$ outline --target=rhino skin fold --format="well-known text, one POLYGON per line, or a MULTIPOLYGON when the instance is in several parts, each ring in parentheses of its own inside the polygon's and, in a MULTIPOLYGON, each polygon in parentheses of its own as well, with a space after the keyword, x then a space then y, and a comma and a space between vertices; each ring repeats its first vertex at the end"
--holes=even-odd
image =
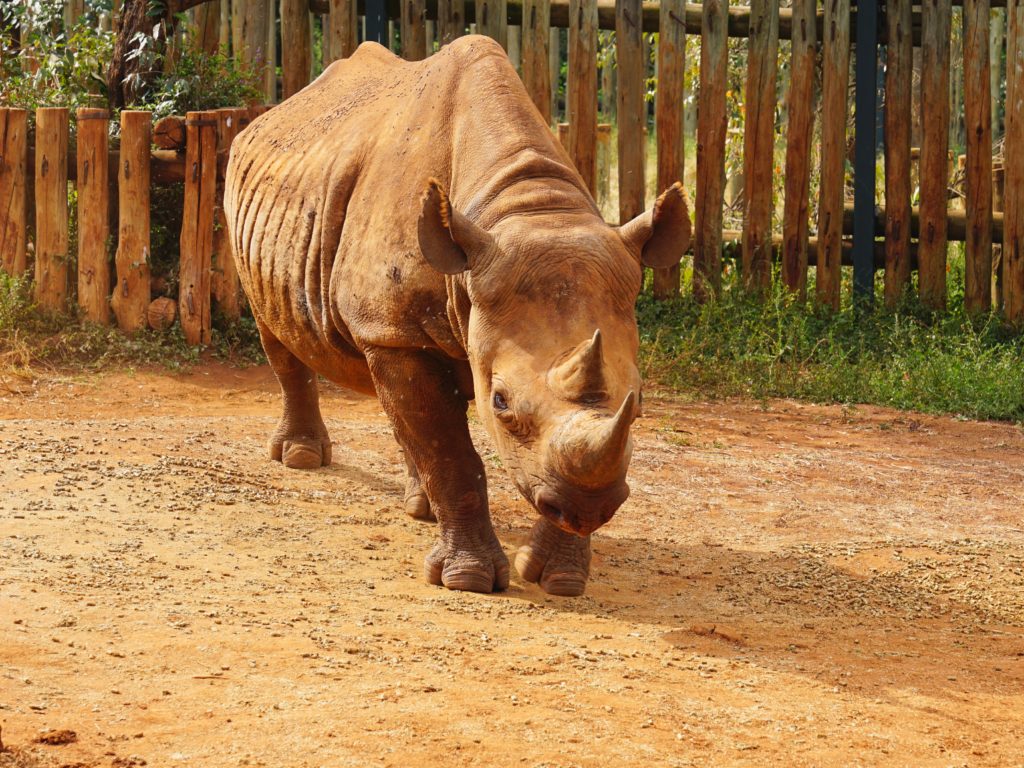
POLYGON ((298 469, 330 464, 331 444, 319 410, 317 376, 380 399, 409 468, 405 510, 416 519, 437 519, 439 540, 424 563, 427 581, 454 589, 486 592, 507 587, 510 566, 491 527, 484 466, 472 444, 466 415, 470 400, 495 441, 505 469, 540 518, 515 561, 521 575, 553 594, 581 595, 589 573, 589 534, 608 521, 629 495, 626 475, 631 453, 630 426, 641 410, 637 327, 633 309, 645 266, 664 268, 678 262, 690 242, 688 202, 679 184, 667 188, 653 208, 617 229, 604 223, 590 193, 534 105, 500 45, 482 36, 461 37, 424 62, 404 62, 376 43, 363 43, 351 58, 335 62, 314 83, 252 123, 235 141, 227 171, 225 209, 239 275, 284 395, 284 414, 269 442, 270 457, 298 469))

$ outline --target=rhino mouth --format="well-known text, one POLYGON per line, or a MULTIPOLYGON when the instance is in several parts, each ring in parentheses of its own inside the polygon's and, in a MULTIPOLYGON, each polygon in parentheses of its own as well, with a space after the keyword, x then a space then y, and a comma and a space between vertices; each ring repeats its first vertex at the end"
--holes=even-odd
POLYGON ((574 504, 564 497, 549 488, 542 488, 535 493, 534 505, 540 513, 556 526, 564 531, 583 537, 588 536, 610 520, 624 499, 618 498, 611 504, 596 504, 595 514, 585 514, 574 504))

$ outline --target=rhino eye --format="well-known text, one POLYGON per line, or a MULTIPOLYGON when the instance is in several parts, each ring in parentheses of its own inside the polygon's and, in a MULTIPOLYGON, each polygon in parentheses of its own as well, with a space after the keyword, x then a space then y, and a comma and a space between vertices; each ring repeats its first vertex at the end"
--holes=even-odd
POLYGON ((499 392, 494 392, 493 399, 494 408, 498 411, 507 411, 509 407, 505 397, 499 392))

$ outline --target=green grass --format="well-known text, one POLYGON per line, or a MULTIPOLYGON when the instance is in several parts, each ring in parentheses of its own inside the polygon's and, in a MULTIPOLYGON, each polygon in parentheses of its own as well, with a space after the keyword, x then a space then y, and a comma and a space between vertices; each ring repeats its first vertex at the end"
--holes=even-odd
MULTIPOLYGON (((0 370, 29 371, 39 367, 71 366, 98 369, 122 365, 129 366, 151 364, 177 371, 188 371, 200 361, 200 350, 187 345, 179 321, 163 331, 147 330, 124 334, 114 327, 83 321, 78 307, 72 305, 58 311, 45 309, 36 303, 32 294, 32 282, 26 277, 10 277, 0 270, 0 370)), ((215 317, 210 350, 214 358, 240 365, 260 364, 266 362, 254 321, 250 317, 231 324, 215 317)))
POLYGON ((893 310, 883 310, 880 293, 871 313, 849 306, 836 313, 825 313, 779 286, 757 299, 739 288, 735 272, 726 277, 721 299, 702 306, 689 297, 658 304, 645 292, 636 302, 641 341, 640 366, 647 381, 697 397, 788 397, 820 403, 867 403, 937 414, 956 414, 978 419, 1024 420, 1024 337, 1009 331, 996 316, 968 318, 959 302, 951 298, 951 309, 933 314, 909 299, 893 310))

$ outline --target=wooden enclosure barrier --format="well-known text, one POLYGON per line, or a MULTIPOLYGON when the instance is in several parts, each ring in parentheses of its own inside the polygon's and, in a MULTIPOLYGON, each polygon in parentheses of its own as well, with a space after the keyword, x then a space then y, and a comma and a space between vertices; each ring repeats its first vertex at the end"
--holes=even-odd
POLYGON ((723 238, 723 210, 725 187, 725 151, 728 120, 726 109, 727 72, 728 58, 727 35, 728 0, 708 0, 703 7, 703 39, 701 50, 697 150, 697 178, 695 208, 693 277, 694 293, 703 301, 719 295, 721 286, 721 265, 723 238))
MULTIPOLYGON (((240 286, 225 214, 223 206, 224 190, 223 182, 218 180, 216 189, 215 206, 215 227, 212 263, 211 290, 215 310, 230 320, 238 320, 241 315, 240 286)), ((249 110, 245 108, 227 108, 217 110, 217 151, 230 154, 231 144, 240 131, 243 118, 248 114, 249 110)))
POLYGON ((0 215, 0 266, 10 275, 21 275, 27 270, 27 206, 28 128, 27 111, 19 109, 0 108, 0 215))
POLYGON ((1005 315, 1012 322, 1024 327, 1024 232, 1024 0, 1007 0, 1007 68, 1004 158, 1005 192, 1003 205, 1005 225, 1003 241, 1005 315))
POLYGON ((619 210, 619 223, 624 224, 644 212, 645 201, 643 168, 643 156, 646 151, 643 141, 644 115, 644 71, 640 0, 619 0, 616 7, 616 29, 618 80, 617 97, 619 210))
MULTIPOLYGON (((683 181, 685 173, 685 134, 684 130, 685 58, 686 39, 685 24, 680 20, 685 12, 685 2, 681 0, 662 0, 660 22, 662 31, 659 38, 658 59, 659 90, 661 94, 656 101, 656 133, 658 140, 656 191, 659 195, 674 183, 683 181)), ((656 298, 665 299, 678 294, 680 286, 680 266, 676 265, 670 268, 653 270, 653 291, 656 298)))
POLYGON ((965 132, 967 143, 966 189, 966 206, 968 221, 967 253, 965 283, 965 303, 968 309, 977 312, 986 311, 991 307, 992 199, 992 173, 989 41, 990 13, 989 0, 964 0, 963 16, 964 32, 964 86, 965 132))
POLYGON ((121 114, 121 149, 118 167, 119 223, 118 247, 115 259, 116 271, 116 283, 110 300, 119 328, 126 331, 140 330, 147 325, 147 312, 150 301, 150 148, 152 128, 152 118, 150 112, 125 110, 121 114))
POLYGON ((108 198, 109 191, 108 174, 108 153, 109 113, 104 109, 79 108, 76 113, 78 141, 77 161, 78 247, 78 301, 87 320, 105 325, 109 319, 109 274, 107 252, 109 229, 108 198))
POLYGON ((217 166, 216 162, 218 121, 216 112, 189 112, 186 117, 187 133, 185 196, 181 243, 179 302, 181 325, 187 341, 190 345, 209 344, 211 337, 211 272, 212 266, 217 166))
POLYGON ((805 297, 808 270, 809 202, 816 46, 815 0, 794 0, 792 8, 794 27, 790 73, 789 122, 787 137, 784 192, 782 277, 789 288, 805 297))
POLYGON ((567 75, 567 111, 569 126, 569 155, 591 193, 596 199, 597 191, 597 108, 598 86, 597 58, 598 54, 597 0, 571 0, 569 36, 569 57, 567 75))
POLYGON ((887 7, 890 33, 887 49, 885 131, 886 241, 886 265, 884 283, 884 294, 887 305, 894 306, 910 281, 911 271, 910 265, 911 153, 911 121, 913 58, 911 35, 911 0, 889 0, 887 7))
POLYGON ((68 167, 69 113, 67 108, 41 108, 36 111, 36 261, 35 273, 37 302, 48 309, 63 309, 67 293, 68 267, 68 167))

